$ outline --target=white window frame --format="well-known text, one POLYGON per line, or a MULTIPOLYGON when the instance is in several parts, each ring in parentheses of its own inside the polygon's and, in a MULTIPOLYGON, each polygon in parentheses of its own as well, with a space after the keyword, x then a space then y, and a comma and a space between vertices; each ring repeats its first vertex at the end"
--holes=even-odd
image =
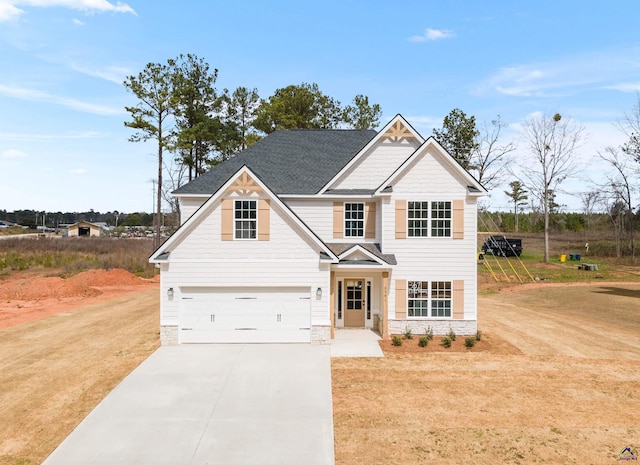
POLYGON ((430 219, 430 207, 431 203, 429 201, 411 200, 407 200, 407 237, 412 238, 418 238, 429 237, 430 232, 431 228, 430 219), (420 207, 419 212, 426 212, 426 217, 414 218, 410 218, 410 212, 416 210, 411 208, 411 204, 421 204, 420 207), (415 226, 411 227, 411 221, 418 221, 426 223, 424 227, 421 226, 417 228, 415 226), (425 233, 423 234, 413 234, 411 233, 417 230, 425 233), (426 209, 422 208, 426 205, 426 209))
POLYGON ((408 319, 453 319, 453 281, 407 280, 407 286, 406 307, 408 319), (417 301, 426 302, 426 307, 421 308, 422 312, 426 311, 426 315, 411 315, 412 309, 411 301, 417 301), (435 312, 440 313, 439 303, 446 303, 445 307, 449 314, 444 316, 436 315, 435 312), (418 297, 412 296, 412 291, 416 291, 421 295, 418 297), (434 306, 438 302, 438 309, 434 306))
POLYGON ((407 281, 407 318, 427 318, 429 315, 429 282, 420 280, 421 281, 407 281), (425 305, 420 307, 421 313, 426 311, 426 315, 413 315, 409 314, 414 310, 414 305, 411 304, 412 301, 417 302, 423 302, 425 305))
POLYGON ((439 238, 451 238, 453 234, 452 230, 453 226, 453 201, 432 201, 430 204, 430 229, 429 233, 430 237, 439 238), (434 205, 438 204, 448 204, 448 208, 437 208, 436 212, 448 212, 448 218, 444 217, 444 218, 434 215, 434 205), (434 234, 434 231, 441 231, 448 232, 448 234, 434 234), (440 221, 445 225, 437 225, 440 221))
POLYGON ((233 220, 233 228, 234 240, 248 240, 250 241, 258 239, 258 201, 255 199, 234 199, 233 220), (237 218, 237 211, 246 211, 250 213, 252 210, 255 211, 255 218, 237 218), (242 228, 238 229, 237 224, 239 222, 246 222, 255 224, 254 228, 242 228), (242 237, 244 231, 253 232, 253 237, 242 237), (249 202, 250 207, 245 210, 243 207, 242 202, 249 202), (238 209, 238 203, 242 203, 240 209, 238 209), (240 230, 240 237, 237 235, 240 230))
MULTIPOLYGON (((344 202, 343 208, 344 208, 343 220, 344 238, 365 238, 365 226, 366 228, 365 219, 365 202, 344 202), (347 205, 357 205, 361 206, 362 219, 357 219, 347 218, 347 205), (351 228, 348 227, 348 222, 357 222, 361 223, 361 227, 356 226, 351 228), (348 234, 348 231, 352 231, 354 230, 357 232, 361 230, 361 234, 348 234)), ((355 211, 359 212, 360 210, 355 211)))

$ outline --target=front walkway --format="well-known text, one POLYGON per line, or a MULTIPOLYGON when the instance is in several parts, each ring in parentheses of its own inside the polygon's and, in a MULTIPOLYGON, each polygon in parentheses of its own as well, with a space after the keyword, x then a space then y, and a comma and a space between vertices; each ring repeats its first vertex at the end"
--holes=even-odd
POLYGON ((355 328, 351 329, 335 328, 335 338, 331 342, 331 358, 346 357, 385 357, 378 343, 381 338, 377 333, 369 329, 355 328))

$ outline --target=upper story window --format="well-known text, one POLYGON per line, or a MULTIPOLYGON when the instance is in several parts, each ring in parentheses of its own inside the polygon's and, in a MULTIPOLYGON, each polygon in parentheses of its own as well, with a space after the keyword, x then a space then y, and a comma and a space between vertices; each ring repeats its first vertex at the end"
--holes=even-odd
POLYGON ((364 209, 364 203, 344 203, 344 231, 345 237, 364 237, 364 218, 365 214, 364 209))
POLYGON ((439 201, 437 202, 431 202, 431 237, 451 237, 452 215, 451 201, 439 201))
POLYGON ((254 200, 235 200, 234 207, 234 239, 257 239, 257 202, 254 200))
POLYGON ((408 237, 427 237, 429 228, 428 223, 429 211, 428 202, 415 202, 409 201, 407 205, 408 225, 408 237))

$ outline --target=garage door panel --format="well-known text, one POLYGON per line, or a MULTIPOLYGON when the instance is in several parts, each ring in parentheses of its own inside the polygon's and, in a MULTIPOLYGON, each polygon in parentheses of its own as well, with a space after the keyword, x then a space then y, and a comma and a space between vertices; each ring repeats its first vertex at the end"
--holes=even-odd
POLYGON ((310 342, 310 303, 309 290, 292 288, 262 289, 255 291, 211 288, 207 289, 184 290, 181 308, 180 338, 182 342, 206 343, 211 342, 310 342))

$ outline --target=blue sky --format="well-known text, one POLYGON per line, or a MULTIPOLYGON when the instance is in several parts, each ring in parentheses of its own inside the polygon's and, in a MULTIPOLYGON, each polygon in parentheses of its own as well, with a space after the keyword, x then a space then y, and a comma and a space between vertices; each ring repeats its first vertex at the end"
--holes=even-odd
MULTIPOLYGON (((219 70, 218 88, 255 87, 265 99, 281 86, 317 82, 322 92, 348 104, 356 94, 363 94, 383 107, 383 124, 399 112, 424 136, 429 136, 453 108, 460 108, 481 123, 500 116, 509 126, 504 139, 518 140, 521 123, 534 112, 560 113, 584 125, 589 137, 580 151, 580 162, 589 168, 566 188, 575 193, 588 190, 588 179, 597 181, 603 170, 592 158, 607 145, 621 144, 623 138, 613 124, 634 107, 640 87, 640 2, 550 1, 525 2, 503 1, 308 1, 169 2, 86 0, 0 0, 0 209, 33 209, 51 211, 153 211, 152 179, 156 176, 153 144, 127 142, 132 132, 122 123, 129 118, 123 107, 137 103, 121 84, 127 75, 137 74, 148 62, 163 62, 182 53, 194 53, 219 70)), ((487 199, 488 208, 509 208, 500 187, 487 199)), ((580 210, 580 199, 563 194, 562 201, 571 209, 580 210)), ((526 150, 521 142, 516 157, 526 150)))

